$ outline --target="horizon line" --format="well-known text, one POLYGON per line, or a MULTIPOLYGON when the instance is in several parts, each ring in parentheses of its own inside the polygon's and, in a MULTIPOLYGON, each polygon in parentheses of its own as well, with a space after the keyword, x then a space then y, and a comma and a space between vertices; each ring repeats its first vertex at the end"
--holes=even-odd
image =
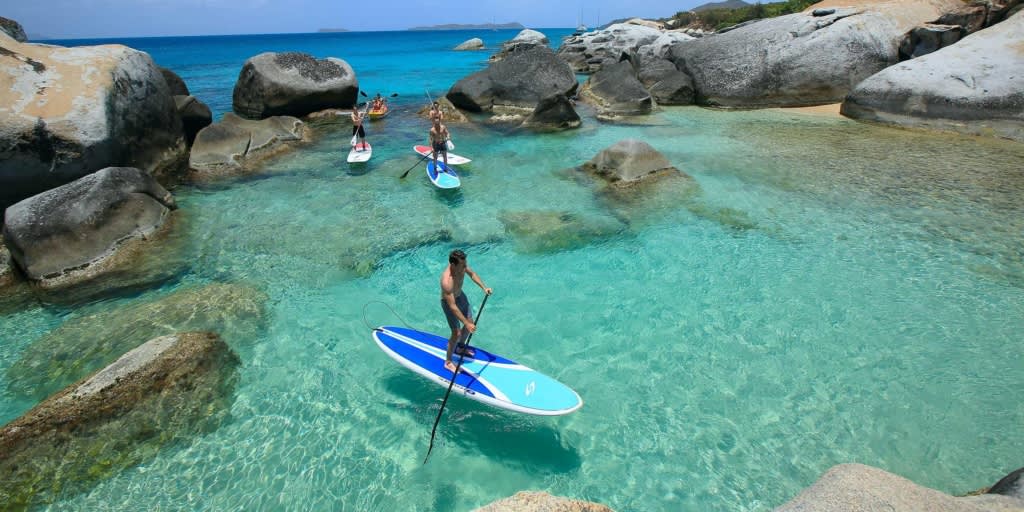
MULTIPOLYGON (((135 39, 178 37, 223 37, 246 36, 298 35, 303 34, 330 34, 392 32, 430 32, 455 31, 492 30, 487 28, 459 28, 435 29, 416 27, 412 27, 404 29, 378 30, 336 30, 318 31, 250 33, 214 34, 200 34, 178 35, 171 34, 163 35, 117 36, 85 36, 63 37, 29 38, 28 42, 89 40, 126 38, 135 39)), ((520 30, 529 29, 536 30, 557 29, 574 30, 574 27, 539 27, 533 28, 526 26, 520 30)), ((517 28, 502 28, 497 30, 517 30, 517 28)))

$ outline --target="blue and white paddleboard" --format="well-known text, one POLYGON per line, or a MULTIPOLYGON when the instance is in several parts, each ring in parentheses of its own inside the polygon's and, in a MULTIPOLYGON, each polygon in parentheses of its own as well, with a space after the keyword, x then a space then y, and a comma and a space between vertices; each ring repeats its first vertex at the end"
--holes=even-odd
MULTIPOLYGON (((464 358, 461 369, 452 388, 452 392, 489 405, 521 413, 546 416, 564 415, 574 412, 583 405, 582 399, 575 391, 554 379, 515 362, 474 346, 475 356, 464 358)), ((452 372, 444 368, 444 360, 448 339, 437 335, 402 327, 385 326, 373 330, 373 337, 381 349, 399 363, 445 388, 450 385, 452 372)), ((455 355, 454 360, 457 364, 459 355, 455 355)))
POLYGON ((445 189, 458 188, 461 184, 460 179, 455 171, 450 167, 445 166, 443 162, 437 162, 437 168, 435 168, 434 163, 431 159, 427 164, 426 171, 428 177, 433 184, 439 188, 445 189))

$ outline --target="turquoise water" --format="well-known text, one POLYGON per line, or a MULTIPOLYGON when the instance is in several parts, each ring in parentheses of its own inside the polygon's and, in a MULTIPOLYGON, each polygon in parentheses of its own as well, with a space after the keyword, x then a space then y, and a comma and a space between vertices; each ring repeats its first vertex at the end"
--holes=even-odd
MULTIPOLYGON (((253 282, 268 295, 269 323, 258 339, 233 346, 243 362, 230 420, 213 433, 163 450, 159 457, 52 505, 51 510, 467 510, 528 488, 604 503, 618 510, 767 510, 790 499, 835 463, 856 462, 877 466, 947 493, 963 493, 989 484, 1020 465, 1024 363, 1019 350, 1024 319, 1024 145, 881 128, 842 119, 779 111, 718 112, 693 107, 665 109, 635 126, 600 125, 585 107, 583 129, 543 137, 482 127, 452 126, 458 153, 472 158, 458 192, 434 190, 419 165, 403 180, 398 176, 417 161, 409 147, 424 139, 425 123, 408 112, 421 105, 410 99, 390 117, 369 125, 375 158, 362 168, 344 164, 345 124, 323 126, 316 143, 269 163, 259 176, 210 187, 175 189, 193 263, 177 282, 135 297, 92 304, 90 312, 144 300, 202 282, 253 282), (437 287, 447 253, 458 246, 494 292, 481 318, 475 342, 551 375, 578 390, 586 405, 570 417, 538 418, 508 413, 457 397, 450 399, 429 464, 421 464, 444 390, 403 369, 374 346, 367 325, 400 323, 443 333, 437 287), (631 195, 609 193, 571 169, 626 136, 646 140, 694 181, 671 180, 631 195), (538 210, 580 220, 586 237, 548 237, 514 232, 501 219, 538 210)), ((33 340, 84 313, 41 306, 2 318, 0 336, 0 421, 9 421, 32 406, 8 393, 4 373, 33 340)), ((480 291, 469 287, 470 302, 480 305, 480 291)))

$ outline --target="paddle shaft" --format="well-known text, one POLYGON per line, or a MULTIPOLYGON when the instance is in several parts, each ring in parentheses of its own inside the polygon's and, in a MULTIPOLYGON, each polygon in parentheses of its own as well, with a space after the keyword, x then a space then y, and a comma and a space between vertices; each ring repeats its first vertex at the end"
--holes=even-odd
POLYGON ((429 154, 425 155, 423 155, 415 164, 408 169, 398 178, 403 179, 404 179, 412 169, 419 165, 421 162, 429 156, 429 154))
MULTIPOLYGON (((423 463, 425 465, 428 460, 434 444, 435 434, 447 402, 464 359, 465 350, 469 347, 469 343, 474 333, 470 333, 464 345, 463 354, 460 354, 456 369, 452 376, 451 380, 434 423, 427 453, 423 463)), ((490 295, 486 294, 474 320, 474 325, 478 322, 484 308, 490 295)), ((460 345, 456 342, 456 348, 460 345)))

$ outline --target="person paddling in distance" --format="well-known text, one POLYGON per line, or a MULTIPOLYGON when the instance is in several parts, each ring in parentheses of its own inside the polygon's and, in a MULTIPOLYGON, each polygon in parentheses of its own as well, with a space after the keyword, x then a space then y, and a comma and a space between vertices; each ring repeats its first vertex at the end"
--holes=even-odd
POLYGON ((444 118, 444 114, 442 109, 437 101, 433 101, 430 108, 429 115, 429 120, 433 123, 435 119, 443 123, 444 118))
POLYGON ((366 150, 365 131, 363 124, 365 113, 358 110, 358 102, 353 108, 351 115, 353 126, 352 134, 354 140, 358 141, 352 144, 359 150, 358 145, 361 144, 362 150, 366 150))
POLYGON ((465 253, 460 250, 454 250, 449 255, 449 264, 440 277, 441 295, 441 306, 451 331, 445 358, 445 368, 454 373, 457 369, 452 360, 453 352, 466 357, 475 357, 475 349, 463 344, 463 339, 476 330, 476 326, 473 320, 472 310, 465 294, 462 289, 466 274, 489 296, 493 290, 485 285, 479 275, 469 268, 465 253))
POLYGON ((439 174, 441 171, 437 165, 437 158, 438 152, 442 154, 444 166, 448 167, 447 151, 448 151, 447 143, 450 138, 450 134, 447 128, 441 121, 440 117, 435 117, 432 121, 432 126, 429 133, 429 144, 432 149, 431 154, 434 163, 434 167, 439 174))

